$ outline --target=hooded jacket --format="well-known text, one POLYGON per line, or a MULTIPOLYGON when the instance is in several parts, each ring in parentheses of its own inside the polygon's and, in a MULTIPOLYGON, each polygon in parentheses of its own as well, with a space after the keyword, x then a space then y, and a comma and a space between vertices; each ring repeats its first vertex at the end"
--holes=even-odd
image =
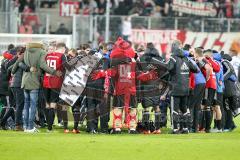
MULTIPOLYGON (((115 43, 113 49, 109 55, 109 56, 102 58, 99 62, 99 66, 93 70, 92 76, 93 75, 98 75, 94 78, 91 78, 95 81, 99 81, 99 82, 103 80, 104 84, 104 88, 105 92, 109 93, 109 92, 114 94, 117 95, 122 95, 126 93, 135 94, 136 94, 135 77, 135 70, 136 62, 132 62, 136 54, 135 53, 130 44, 122 39, 123 38, 118 38, 118 39, 115 43), (129 78, 129 83, 123 83, 121 79, 120 81, 119 74, 120 76, 120 70, 124 72, 121 72, 121 78, 129 78), (129 74, 128 73, 128 72, 132 72, 130 77, 125 77, 125 73, 129 74), (107 59, 109 64, 105 65, 105 63, 107 59), (111 84, 109 80, 109 79, 111 78, 111 84), (107 80, 106 82, 104 81, 107 80)), ((88 80, 88 84, 91 85, 90 88, 97 88, 95 87, 91 87, 92 80, 88 80)), ((98 82, 94 82, 95 85, 98 82)), ((96 87, 99 88, 101 87, 96 87)))
MULTIPOLYGON (((196 84, 195 81, 195 74, 192 72, 190 72, 190 77, 189 86, 192 91, 194 89, 196 84)), ((189 51, 183 50, 185 57, 187 57, 189 61, 191 61, 196 68, 197 66, 198 72, 197 74, 200 73, 200 70, 196 63, 190 56, 190 55, 189 51)))
POLYGON ((4 58, 1 62, 0 78, 0 95, 8 95, 8 82, 9 80, 8 71, 6 66, 9 61, 9 60, 4 58))
POLYGON ((10 78, 11 78, 9 70, 10 66, 14 64, 16 60, 16 59, 13 54, 10 53, 10 52, 7 52, 3 53, 3 55, 4 59, 1 62, 0 79, 0 95, 8 95, 8 91, 9 83, 10 78))
POLYGON ((235 75, 235 72, 233 67, 231 63, 229 62, 233 59, 229 56, 231 55, 224 54, 222 57, 223 59, 222 63, 223 67, 223 71, 224 75, 223 74, 225 88, 224 93, 224 97, 230 97, 235 96, 237 95, 235 81, 233 81, 230 77, 233 75, 235 75))
MULTIPOLYGON (((153 62, 152 58, 154 58, 158 60, 159 61, 163 61, 163 60, 162 56, 161 58, 157 49, 153 47, 150 47, 146 49, 145 52, 140 59, 141 65, 141 70, 145 72, 150 71, 157 68, 156 67, 153 62)), ((141 82, 140 89, 142 91, 153 90, 158 87, 158 84, 154 83, 150 81, 151 82, 141 82)), ((142 94, 144 95, 142 96, 148 96, 146 95, 142 94)))
POLYGON ((7 70, 5 66, 7 62, 7 59, 3 59, 1 62, 0 78, 0 95, 5 95, 7 94, 8 84, 8 79, 7 70))
POLYGON ((12 75, 12 80, 10 84, 10 87, 15 87, 20 88, 21 86, 23 73, 24 71, 29 72, 29 67, 26 66, 22 61, 23 60, 17 60, 14 64, 11 71, 12 75))
POLYGON ((32 90, 39 89, 41 86, 40 78, 42 74, 42 70, 50 74, 54 75, 56 71, 48 66, 45 60, 46 53, 43 49, 43 48, 42 44, 36 43, 28 43, 27 46, 26 51, 24 55, 24 62, 29 68, 33 67, 37 68, 37 72, 24 72, 23 74, 22 83, 21 87, 27 90, 32 90))
POLYGON ((197 67, 193 65, 193 63, 189 61, 189 59, 184 55, 183 50, 179 49, 175 49, 170 59, 166 65, 169 71, 170 77, 170 82, 172 85, 172 90, 171 95, 174 96, 188 96, 189 94, 189 80, 190 72, 197 73, 198 71, 197 67))

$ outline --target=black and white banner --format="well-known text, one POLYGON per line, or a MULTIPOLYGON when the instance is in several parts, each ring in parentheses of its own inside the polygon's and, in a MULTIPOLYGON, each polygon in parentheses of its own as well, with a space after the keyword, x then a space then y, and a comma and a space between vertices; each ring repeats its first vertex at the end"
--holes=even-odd
POLYGON ((93 55, 89 55, 79 60, 73 69, 74 70, 68 71, 66 72, 64 80, 59 97, 67 103, 72 106, 74 105, 77 100, 84 90, 86 86, 87 81, 89 76, 92 71, 92 70, 102 57, 102 55, 97 53, 93 55))
POLYGON ((212 17, 216 16, 217 12, 215 8, 213 3, 207 2, 194 2, 187 0, 173 0, 173 2, 172 7, 173 11, 177 11, 183 13, 195 15, 204 16, 208 16, 212 17))

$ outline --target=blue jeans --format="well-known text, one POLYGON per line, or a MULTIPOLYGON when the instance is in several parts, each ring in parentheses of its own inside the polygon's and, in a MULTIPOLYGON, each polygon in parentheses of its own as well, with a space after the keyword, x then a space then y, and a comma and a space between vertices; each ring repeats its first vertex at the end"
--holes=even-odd
POLYGON ((29 130, 34 128, 34 123, 37 107, 38 97, 39 91, 38 89, 36 90, 24 90, 24 106, 23 115, 24 129, 28 129, 29 130))

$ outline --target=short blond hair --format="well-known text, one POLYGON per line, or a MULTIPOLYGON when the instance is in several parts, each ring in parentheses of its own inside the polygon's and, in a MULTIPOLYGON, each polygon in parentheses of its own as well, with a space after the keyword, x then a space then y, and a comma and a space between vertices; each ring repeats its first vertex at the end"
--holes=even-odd
POLYGON ((203 55, 203 50, 200 48, 195 48, 195 54, 196 54, 200 57, 204 56, 203 55))
POLYGON ((68 52, 72 52, 73 54, 78 55, 78 53, 76 49, 72 48, 68 50, 68 52))

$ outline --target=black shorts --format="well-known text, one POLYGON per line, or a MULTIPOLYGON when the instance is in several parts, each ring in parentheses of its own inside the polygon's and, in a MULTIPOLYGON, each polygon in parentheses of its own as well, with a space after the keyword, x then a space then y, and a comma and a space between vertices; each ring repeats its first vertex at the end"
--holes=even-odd
POLYGON ((190 95, 189 98, 189 108, 191 109, 195 107, 199 107, 201 104, 204 96, 205 88, 205 84, 200 84, 196 85, 193 91, 193 95, 190 95))
MULTIPOLYGON (((125 106, 125 102, 124 95, 116 96, 117 95, 113 96, 113 107, 123 108, 125 106)), ((130 97, 130 101, 129 106, 131 108, 136 108, 137 106, 137 101, 136 96, 131 95, 130 97)))
POLYGON ((216 105, 214 99, 215 96, 216 98, 216 90, 215 90, 211 88, 207 88, 205 89, 204 98, 202 104, 205 106, 210 106, 211 107, 215 105, 216 105))
POLYGON ((217 93, 216 91, 214 99, 214 104, 220 106, 224 105, 223 104, 223 94, 221 93, 217 93))
POLYGON ((160 97, 158 96, 154 96, 156 97, 146 97, 142 98, 142 101, 141 101, 143 108, 154 107, 155 107, 159 106, 160 102, 160 97))
POLYGON ((47 104, 48 103, 57 103, 59 100, 59 96, 60 90, 58 89, 44 88, 43 90, 44 94, 44 98, 47 104))

